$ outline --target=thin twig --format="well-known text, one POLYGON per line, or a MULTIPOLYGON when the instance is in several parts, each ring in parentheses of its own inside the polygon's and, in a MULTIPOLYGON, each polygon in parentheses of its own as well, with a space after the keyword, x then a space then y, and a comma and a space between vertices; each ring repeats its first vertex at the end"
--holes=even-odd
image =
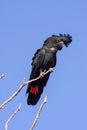
POLYGON ((1 80, 5 75, 6 74, 1 74, 0 77, 1 80))
POLYGON ((48 95, 46 95, 41 105, 40 106, 36 116, 34 121, 30 129, 28 130, 33 130, 33 129, 35 126, 37 122, 41 112, 44 105, 47 101, 47 99, 48 95))
POLYGON ((17 113, 19 110, 20 112, 21 107, 21 103, 16 110, 14 112, 9 118, 6 122, 5 125, 5 130, 8 130, 8 125, 10 121, 11 123, 11 121, 17 113))
MULTIPOLYGON (((6 105, 7 103, 11 101, 14 97, 18 95, 18 94, 22 89, 22 88, 30 83, 39 79, 43 76, 39 75, 38 77, 29 81, 25 82, 23 81, 22 83, 17 90, 18 91, 16 91, 12 94, 13 95, 9 97, 11 98, 8 98, 5 102, 0 105, 0 109, 3 109, 6 105)), ((43 73, 44 76, 49 73, 52 72, 53 72, 53 68, 49 68, 48 71, 44 72, 43 73)))

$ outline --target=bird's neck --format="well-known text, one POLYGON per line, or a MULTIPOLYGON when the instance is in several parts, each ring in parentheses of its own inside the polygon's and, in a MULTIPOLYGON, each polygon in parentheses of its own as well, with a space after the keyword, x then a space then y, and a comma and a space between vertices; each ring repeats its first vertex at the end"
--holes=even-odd
POLYGON ((43 46, 42 48, 46 50, 48 50, 56 53, 57 52, 57 48, 53 47, 51 47, 43 46))

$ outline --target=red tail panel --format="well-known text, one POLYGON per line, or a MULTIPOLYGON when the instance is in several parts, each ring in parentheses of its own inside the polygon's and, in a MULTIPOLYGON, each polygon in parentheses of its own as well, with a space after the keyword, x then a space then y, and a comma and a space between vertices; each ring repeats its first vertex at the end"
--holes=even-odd
POLYGON ((35 87, 31 86, 30 90, 30 94, 31 93, 36 95, 39 91, 39 86, 37 84, 35 87))

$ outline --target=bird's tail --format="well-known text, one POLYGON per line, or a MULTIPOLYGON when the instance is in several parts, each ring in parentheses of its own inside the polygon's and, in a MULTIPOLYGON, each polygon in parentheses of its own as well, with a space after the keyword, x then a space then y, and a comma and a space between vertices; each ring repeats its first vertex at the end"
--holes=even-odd
POLYGON ((42 93, 44 88, 46 85, 50 75, 50 73, 48 73, 45 77, 36 81, 29 84, 28 85, 27 89, 26 94, 28 94, 27 103, 29 105, 35 105, 38 101, 42 93))
POLYGON ((43 87, 37 85, 35 86, 31 86, 29 87, 29 91, 27 100, 27 104, 30 105, 35 105, 38 101, 43 91, 43 87))

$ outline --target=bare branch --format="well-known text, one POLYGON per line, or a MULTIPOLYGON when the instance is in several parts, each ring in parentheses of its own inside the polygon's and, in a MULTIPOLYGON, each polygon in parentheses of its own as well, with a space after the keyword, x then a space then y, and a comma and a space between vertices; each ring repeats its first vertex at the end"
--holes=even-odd
POLYGON ((14 117, 17 113, 19 110, 20 112, 21 107, 21 103, 16 110, 14 112, 9 118, 6 122, 5 126, 5 130, 8 130, 8 125, 9 123, 14 117))
MULTIPOLYGON (((22 88, 30 83, 39 79, 43 76, 41 74, 36 78, 26 82, 23 81, 22 83, 17 90, 18 91, 16 91, 11 95, 13 96, 9 96, 11 97, 7 99, 4 103, 0 105, 0 109, 3 109, 6 105, 7 103, 11 101, 14 97, 18 95, 18 94, 22 89, 22 88)), ((46 71, 42 72, 44 76, 49 73, 52 72, 53 72, 53 68, 49 68, 48 71, 44 72, 46 71)))
POLYGON ((30 129, 28 130, 33 130, 33 129, 35 126, 37 122, 41 112, 44 105, 47 101, 47 99, 48 95, 46 95, 41 105, 40 106, 36 116, 34 121, 30 129))
POLYGON ((1 76, 0 74, 0 79, 2 79, 5 75, 6 74, 2 74, 1 76))

